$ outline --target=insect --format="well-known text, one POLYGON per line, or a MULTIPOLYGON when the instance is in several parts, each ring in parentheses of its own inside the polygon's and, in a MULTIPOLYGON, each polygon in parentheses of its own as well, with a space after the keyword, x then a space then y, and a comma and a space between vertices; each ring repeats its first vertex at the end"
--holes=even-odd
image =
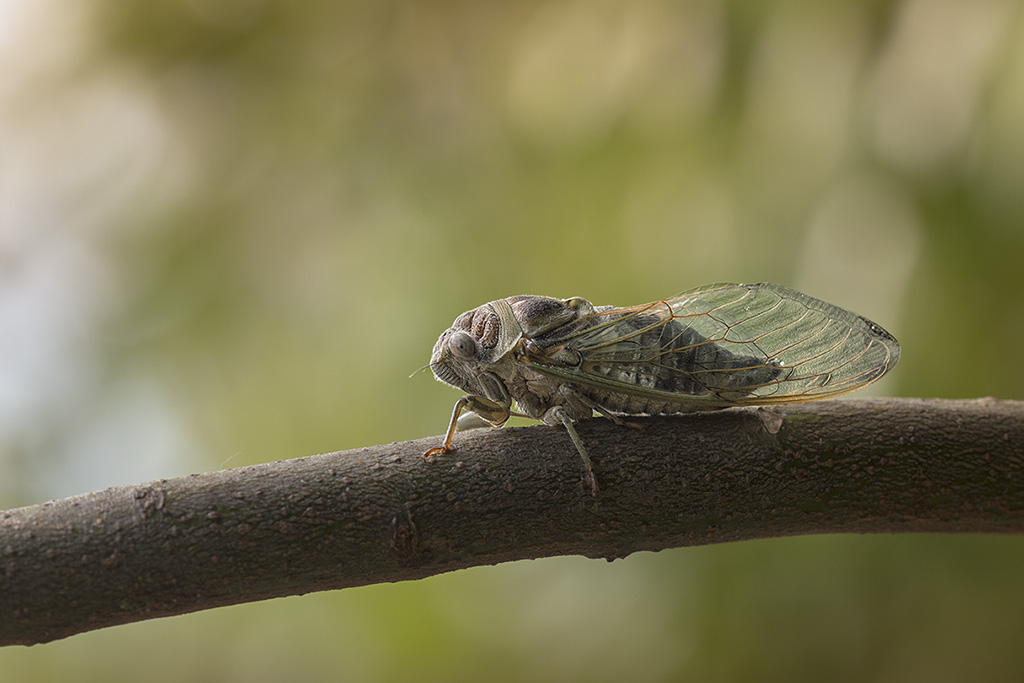
POLYGON ((766 405, 817 400, 846 394, 879 379, 898 362, 900 350, 897 340, 878 325, 852 312, 780 285, 719 283, 699 287, 664 300, 631 307, 596 306, 584 299, 521 295, 493 301, 461 314, 436 342, 429 366, 438 380, 468 392, 455 405, 443 444, 424 453, 426 457, 450 451, 456 430, 485 426, 501 427, 512 414, 539 419, 550 425, 564 425, 584 463, 585 481, 596 495, 597 487, 592 462, 572 423, 598 413, 621 424, 620 415, 681 413, 737 406, 766 405))

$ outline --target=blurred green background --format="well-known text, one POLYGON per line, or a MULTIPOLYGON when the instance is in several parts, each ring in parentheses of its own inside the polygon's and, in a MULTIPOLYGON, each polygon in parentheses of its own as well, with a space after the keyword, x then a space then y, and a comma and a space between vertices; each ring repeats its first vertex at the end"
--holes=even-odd
MULTIPOLYGON (((1015 0, 574 2, 463 2, 220 0, 0 0, 0 508, 114 486, 441 433, 458 393, 419 373, 437 336, 462 310, 517 292, 586 297, 599 304, 634 305, 716 280, 781 282, 872 317, 901 339, 904 356, 895 372, 864 394, 1019 398, 1024 381, 1024 58, 1024 13, 1015 0)), ((638 554, 617 563, 562 558, 470 570, 416 582, 310 595, 113 628, 43 646, 0 649, 0 679, 7 681, 242 681, 317 680, 1011 681, 1024 674, 1024 545, 1017 537, 853 536, 786 539, 638 554)))

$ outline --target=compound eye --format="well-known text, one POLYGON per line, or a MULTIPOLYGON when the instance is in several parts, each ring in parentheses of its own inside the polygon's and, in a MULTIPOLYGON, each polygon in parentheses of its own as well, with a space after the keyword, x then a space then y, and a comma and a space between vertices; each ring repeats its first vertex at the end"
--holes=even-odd
POLYGON ((471 359, 475 357, 476 351, 476 343, 473 337, 465 331, 454 332, 448 341, 448 347, 452 354, 460 358, 467 359, 471 359))

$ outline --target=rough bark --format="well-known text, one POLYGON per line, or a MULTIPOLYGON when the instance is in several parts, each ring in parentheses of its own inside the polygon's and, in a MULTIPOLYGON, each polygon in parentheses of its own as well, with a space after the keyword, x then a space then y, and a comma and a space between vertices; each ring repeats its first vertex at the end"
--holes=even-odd
POLYGON ((628 429, 597 418, 578 425, 593 458, 601 492, 595 497, 584 488, 580 460, 563 429, 541 426, 458 434, 455 451, 425 462, 421 455, 438 437, 294 459, 101 491, 0 513, 0 644, 33 644, 107 626, 269 598, 368 584, 415 579, 466 567, 570 553, 614 560, 636 551, 799 534, 933 532, 1022 533, 1024 521, 1024 402, 869 399, 798 404, 769 410, 735 409, 692 415, 633 419, 642 429, 628 429))

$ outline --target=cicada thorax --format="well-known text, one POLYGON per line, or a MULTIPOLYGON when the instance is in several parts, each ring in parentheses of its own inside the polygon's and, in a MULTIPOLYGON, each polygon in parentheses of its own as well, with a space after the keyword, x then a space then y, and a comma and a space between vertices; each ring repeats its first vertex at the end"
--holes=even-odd
POLYGON ((564 299, 533 295, 518 295, 502 300, 510 306, 514 316, 524 336, 528 338, 534 338, 552 331, 570 329, 565 327, 574 321, 593 313, 595 309, 590 302, 579 297, 564 299))

